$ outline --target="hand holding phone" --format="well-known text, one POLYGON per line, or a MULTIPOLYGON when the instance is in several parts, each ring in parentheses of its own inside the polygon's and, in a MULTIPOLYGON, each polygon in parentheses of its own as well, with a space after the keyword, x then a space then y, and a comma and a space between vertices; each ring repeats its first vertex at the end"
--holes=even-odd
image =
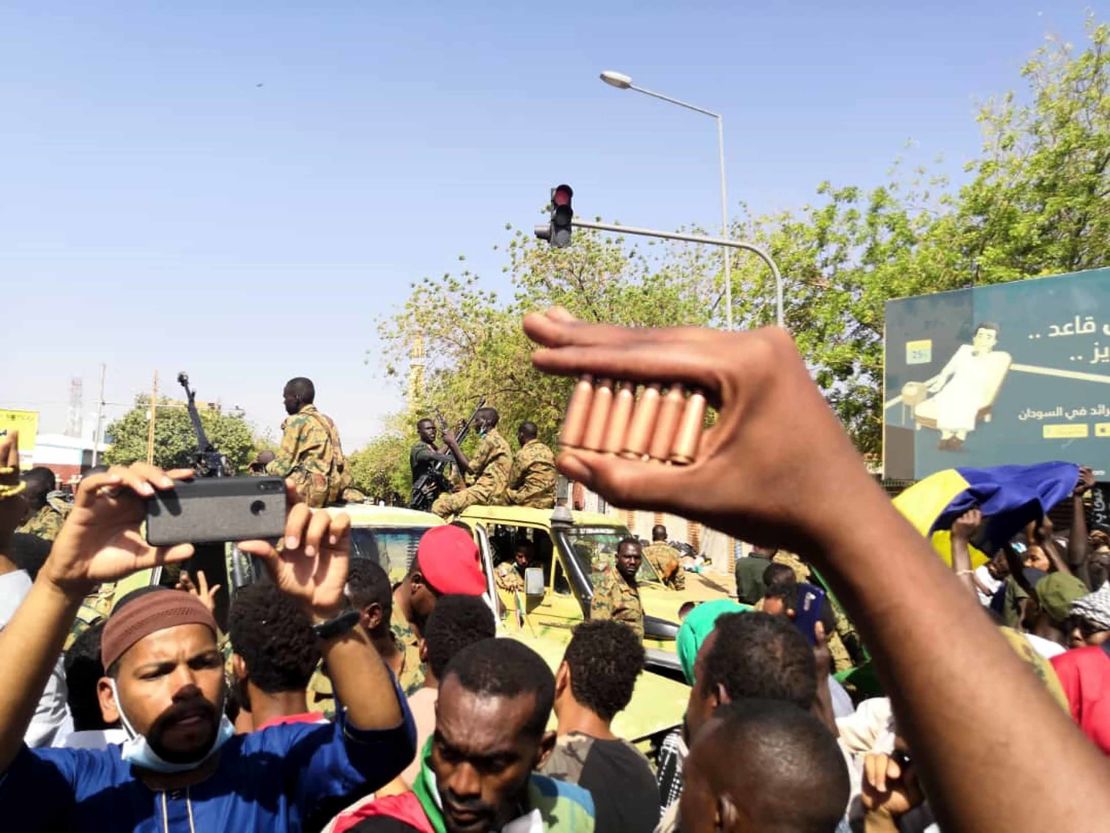
POLYGON ((147 499, 146 538, 151 545, 164 546, 186 543, 198 543, 280 538, 283 533, 286 515, 286 491, 284 481, 279 477, 231 477, 175 481, 173 489, 158 492, 147 499))

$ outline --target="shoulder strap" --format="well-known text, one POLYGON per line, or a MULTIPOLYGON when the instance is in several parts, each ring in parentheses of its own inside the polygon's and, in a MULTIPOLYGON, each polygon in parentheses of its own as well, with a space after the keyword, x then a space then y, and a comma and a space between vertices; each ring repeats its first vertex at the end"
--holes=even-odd
POLYGON ((337 468, 342 470, 345 463, 345 459, 334 424, 330 419, 318 411, 311 412, 307 415, 314 417, 327 432, 335 454, 337 468))

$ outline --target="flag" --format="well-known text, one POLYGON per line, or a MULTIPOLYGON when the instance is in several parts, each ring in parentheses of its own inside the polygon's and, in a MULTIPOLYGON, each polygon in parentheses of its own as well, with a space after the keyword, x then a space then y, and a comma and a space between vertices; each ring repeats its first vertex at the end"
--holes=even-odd
POLYGON ((983 526, 971 541, 972 566, 981 565, 1031 521, 1040 520, 1049 509, 1072 493, 1078 479, 1078 466, 1072 463, 1049 462, 1025 466, 1011 465, 986 468, 958 468, 942 470, 922 480, 895 498, 894 505, 924 536, 930 539, 938 553, 950 563, 950 530, 953 522, 970 509, 977 506, 984 516, 983 526))

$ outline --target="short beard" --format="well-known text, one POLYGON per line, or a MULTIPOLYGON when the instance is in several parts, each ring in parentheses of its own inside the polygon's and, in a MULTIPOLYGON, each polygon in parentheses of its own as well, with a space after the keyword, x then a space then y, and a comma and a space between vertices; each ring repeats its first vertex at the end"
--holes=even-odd
POLYGON ((173 750, 166 747, 162 740, 166 724, 184 712, 189 712, 197 708, 197 704, 192 702, 176 704, 165 711, 159 716, 145 734, 151 749, 165 761, 175 764, 199 763, 215 742, 219 729, 221 713, 205 699, 203 707, 210 717, 211 730, 207 737, 193 749, 173 750))

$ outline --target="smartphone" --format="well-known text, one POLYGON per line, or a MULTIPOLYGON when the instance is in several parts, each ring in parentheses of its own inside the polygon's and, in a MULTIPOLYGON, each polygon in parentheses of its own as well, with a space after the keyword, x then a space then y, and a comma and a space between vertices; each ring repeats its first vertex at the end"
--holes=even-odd
POLYGON ((168 546, 184 543, 199 543, 281 538, 284 531, 286 515, 286 488, 281 477, 249 477, 245 476, 176 481, 172 490, 158 492, 147 500, 146 537, 148 543, 158 546, 168 546))
POLYGON ((826 593, 821 587, 808 583, 802 582, 797 584, 797 595, 795 607, 795 617, 793 621, 795 625, 811 645, 816 645, 815 626, 820 619, 825 600, 826 593))

